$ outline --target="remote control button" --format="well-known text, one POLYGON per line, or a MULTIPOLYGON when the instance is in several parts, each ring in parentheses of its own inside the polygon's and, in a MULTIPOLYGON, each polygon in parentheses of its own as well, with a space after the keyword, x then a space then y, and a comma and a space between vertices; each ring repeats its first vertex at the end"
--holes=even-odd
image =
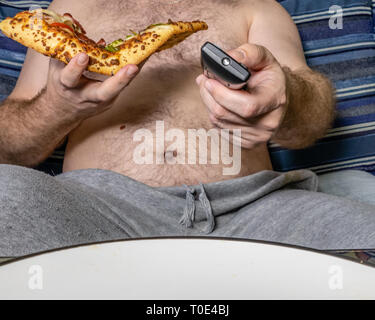
POLYGON ((230 65, 230 59, 228 58, 223 58, 222 63, 225 67, 226 66, 230 65))

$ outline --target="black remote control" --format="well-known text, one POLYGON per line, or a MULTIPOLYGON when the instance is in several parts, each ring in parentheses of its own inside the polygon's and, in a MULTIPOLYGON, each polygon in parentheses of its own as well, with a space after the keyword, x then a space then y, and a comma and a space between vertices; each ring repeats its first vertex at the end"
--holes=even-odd
POLYGON ((238 62, 234 59, 228 55, 222 50, 210 42, 206 42, 201 49, 201 62, 204 73, 208 78, 215 79, 231 89, 240 89, 244 88, 251 75, 247 68, 242 64, 238 62))

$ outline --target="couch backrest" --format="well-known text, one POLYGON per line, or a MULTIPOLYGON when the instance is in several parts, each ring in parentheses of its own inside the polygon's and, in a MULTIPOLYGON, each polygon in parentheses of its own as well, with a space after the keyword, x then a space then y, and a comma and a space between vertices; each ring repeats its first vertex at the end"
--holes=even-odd
POLYGON ((279 2, 288 10, 298 27, 303 44, 308 64, 314 69, 327 75, 333 82, 337 90, 337 107, 338 115, 333 128, 326 137, 310 148, 296 151, 286 150, 274 145, 270 145, 270 151, 275 170, 284 171, 303 168, 308 168, 320 173, 352 168, 375 172, 375 50, 374 21, 375 1, 369 0, 285 0, 279 2), (329 26, 329 19, 333 18, 329 10, 332 5, 342 6, 343 12, 343 29, 332 30, 329 26))

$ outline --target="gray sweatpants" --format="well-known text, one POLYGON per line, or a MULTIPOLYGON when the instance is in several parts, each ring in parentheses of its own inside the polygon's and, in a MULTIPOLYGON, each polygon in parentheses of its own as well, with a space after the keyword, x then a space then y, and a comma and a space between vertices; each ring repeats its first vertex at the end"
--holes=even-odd
POLYGON ((172 236, 211 236, 262 240, 297 245, 319 249, 342 249, 375 248, 375 206, 317 192, 318 180, 316 174, 305 170, 282 173, 266 171, 238 179, 203 185, 160 188, 151 187, 114 172, 102 170, 79 170, 53 177, 34 170, 16 166, 0 165, 0 256, 13 257, 73 245, 119 239, 172 236))

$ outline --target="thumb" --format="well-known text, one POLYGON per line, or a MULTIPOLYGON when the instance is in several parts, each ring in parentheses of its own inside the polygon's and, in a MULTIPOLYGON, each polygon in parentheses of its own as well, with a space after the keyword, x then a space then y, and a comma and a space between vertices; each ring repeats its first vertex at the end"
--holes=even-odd
POLYGON ((266 48, 262 46, 253 44, 244 44, 238 48, 230 51, 227 53, 233 58, 243 64, 253 71, 259 71, 271 65, 276 61, 274 57, 270 51, 266 48))
POLYGON ((84 53, 80 53, 73 58, 65 68, 61 71, 60 80, 63 85, 69 88, 73 88, 77 86, 81 77, 83 73, 87 67, 89 60, 89 59, 88 55, 84 53))

